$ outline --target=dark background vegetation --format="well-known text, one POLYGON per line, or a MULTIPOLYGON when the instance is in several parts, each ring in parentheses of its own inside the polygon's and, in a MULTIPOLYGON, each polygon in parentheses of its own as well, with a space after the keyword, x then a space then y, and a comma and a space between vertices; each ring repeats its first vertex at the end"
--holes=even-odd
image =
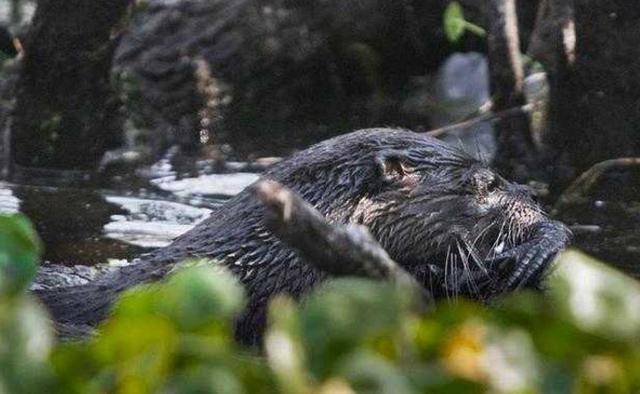
MULTIPOLYGON (((433 128, 427 113, 407 113, 403 101, 410 95, 414 78, 432 74, 450 53, 471 50, 489 53, 495 111, 519 101, 503 92, 510 76, 503 69, 513 68, 514 78, 522 78, 522 59, 510 60, 510 49, 502 51, 502 38, 518 49, 543 65, 550 85, 550 113, 546 129, 535 154, 545 154, 544 165, 572 167, 567 174, 555 174, 565 182, 598 161, 637 154, 640 143, 634 128, 639 114, 634 94, 638 63, 634 43, 637 33, 638 8, 628 2, 552 1, 489 2, 468 0, 461 2, 467 20, 484 27, 490 35, 484 38, 467 30, 455 43, 446 37, 441 19, 449 1, 366 1, 349 3, 334 1, 182 1, 177 3, 116 1, 51 1, 39 1, 31 21, 20 28, 11 26, 21 43, 21 58, 13 91, 15 98, 11 128, 14 161, 21 165, 75 169, 95 168, 103 152, 122 143, 123 122, 132 121, 152 135, 161 149, 174 142, 186 149, 196 149, 207 133, 210 145, 226 141, 243 154, 259 151, 265 143, 280 153, 348 130, 384 124, 422 130, 433 128), (519 23, 514 32, 501 25, 501 3, 515 3, 519 23)), ((522 81, 514 81, 513 91, 517 95, 522 81)), ((517 144, 500 138, 502 144, 517 144)))

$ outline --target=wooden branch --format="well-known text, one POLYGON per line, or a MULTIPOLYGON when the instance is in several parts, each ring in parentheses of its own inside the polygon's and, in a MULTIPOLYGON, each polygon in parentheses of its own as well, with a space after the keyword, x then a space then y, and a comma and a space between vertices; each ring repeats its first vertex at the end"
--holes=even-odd
POLYGON ((519 45, 517 19, 515 5, 515 0, 489 0, 488 5, 489 30, 488 35, 491 91, 494 104, 494 110, 499 111, 525 104, 523 89, 524 83, 524 74, 519 45))
POLYGON ((535 104, 525 104, 525 105, 508 109, 494 113, 493 112, 485 113, 479 115, 459 122, 424 132, 428 135, 437 138, 448 134, 455 131, 464 130, 473 130, 472 127, 484 122, 497 122, 512 117, 516 117, 531 113, 535 104))
MULTIPOLYGON (((498 112, 523 106, 526 101, 523 88, 524 84, 524 74, 520 50, 515 0, 488 0, 488 50, 490 81, 490 87, 494 111, 498 112)), ((502 119, 497 125, 498 149, 495 163, 504 173, 517 178, 523 177, 522 171, 517 167, 522 166, 524 160, 525 167, 532 167, 534 146, 527 114, 521 113, 520 115, 502 119)))
POLYGON ((402 286, 408 286, 423 294, 426 299, 430 299, 429 293, 413 277, 388 256, 386 252, 371 235, 366 227, 358 225, 349 225, 331 224, 316 210, 295 193, 275 181, 262 181, 253 187, 253 194, 266 206, 265 222, 268 228, 284 242, 299 251, 308 262, 317 268, 334 276, 357 276, 380 280, 390 280, 402 286))
POLYGON ((584 200, 589 192, 600 178, 608 171, 615 168, 640 167, 640 157, 632 157, 630 158, 620 158, 603 161, 596 164, 580 175, 560 196, 554 210, 556 212, 566 205, 578 203, 584 200))

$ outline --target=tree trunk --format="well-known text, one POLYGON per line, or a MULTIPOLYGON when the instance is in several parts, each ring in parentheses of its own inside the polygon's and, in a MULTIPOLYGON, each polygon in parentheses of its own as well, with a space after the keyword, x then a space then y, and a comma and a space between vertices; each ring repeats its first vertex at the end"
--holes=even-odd
POLYGON ((29 31, 24 42, 24 56, 21 74, 17 89, 17 99, 12 132, 12 147, 15 163, 19 165, 67 169, 93 169, 99 162, 103 153, 118 140, 121 126, 117 100, 110 86, 110 73, 114 46, 113 32, 126 12, 130 0, 40 0, 29 31))
POLYGON ((551 108, 549 132, 544 141, 552 153, 550 162, 556 167, 555 182, 557 190, 595 163, 616 157, 635 156, 640 155, 640 47, 637 42, 640 35, 640 9, 635 2, 620 0, 603 1, 591 0, 574 0, 572 13, 566 10, 568 2, 551 1, 551 20, 555 27, 554 34, 549 35, 552 42, 547 46, 555 49, 554 61, 545 63, 549 71, 551 108))

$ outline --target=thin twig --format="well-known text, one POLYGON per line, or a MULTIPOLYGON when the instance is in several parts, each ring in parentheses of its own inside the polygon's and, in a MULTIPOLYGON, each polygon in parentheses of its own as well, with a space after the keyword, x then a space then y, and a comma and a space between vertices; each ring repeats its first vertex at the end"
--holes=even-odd
POLYGON ((451 132, 463 129, 467 129, 476 124, 488 121, 495 121, 508 118, 514 116, 518 116, 529 113, 534 109, 534 104, 526 104, 518 107, 511 108, 495 113, 488 112, 478 116, 461 122, 430 130, 426 132, 429 136, 438 137, 445 135, 451 132))

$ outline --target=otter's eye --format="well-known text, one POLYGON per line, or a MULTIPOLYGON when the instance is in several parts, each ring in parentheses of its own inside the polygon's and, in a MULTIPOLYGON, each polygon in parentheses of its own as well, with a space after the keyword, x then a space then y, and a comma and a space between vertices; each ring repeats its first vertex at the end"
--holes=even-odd
POLYGON ((487 170, 482 170, 473 176, 473 181, 475 192, 481 195, 492 192, 499 188, 500 184, 500 179, 498 176, 487 170))
POLYGON ((487 181, 486 188, 487 192, 491 192, 495 191, 498 187, 499 185, 498 178, 495 176, 491 176, 487 181))
POLYGON ((415 176, 413 176, 413 169, 408 165, 403 152, 392 150, 380 152, 377 156, 376 160, 380 174, 385 181, 390 183, 404 185, 415 184, 415 176))

